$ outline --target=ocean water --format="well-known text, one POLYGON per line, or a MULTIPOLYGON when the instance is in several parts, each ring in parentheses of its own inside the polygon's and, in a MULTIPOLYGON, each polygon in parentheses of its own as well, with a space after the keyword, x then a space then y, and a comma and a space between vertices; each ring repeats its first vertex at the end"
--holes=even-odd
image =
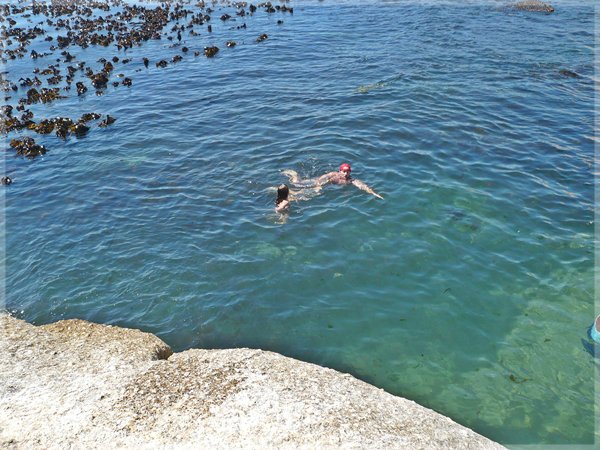
MULTIPOLYGON (((131 87, 109 85, 101 97, 91 88, 81 97, 72 88, 61 101, 30 106, 37 119, 59 116, 76 117, 92 111, 118 119, 106 129, 94 124, 83 138, 13 132, 4 139, 3 172, 15 181, 0 190, 4 202, 5 266, 5 308, 37 325, 71 317, 142 329, 156 334, 175 349, 245 347, 266 349, 350 373, 389 392, 409 398, 512 448, 528 444, 594 444, 594 381, 598 368, 585 332, 594 319, 594 84, 594 7, 586 2, 556 1, 554 14, 526 13, 504 8, 505 2, 289 2, 295 12, 237 17, 232 7, 215 3, 210 34, 204 25, 183 33, 181 45, 164 37, 130 49, 70 46, 66 50, 98 71, 100 57, 132 58, 128 64, 116 63, 111 83, 119 72, 134 80, 131 87), (341 162, 351 162, 354 175, 385 197, 382 201, 353 187, 331 186, 294 203, 288 215, 274 213, 275 186, 287 180, 282 170, 291 169, 308 178, 336 169, 341 162), (49 149, 47 154, 31 160, 15 155, 7 141, 28 134, 49 149), (221 48, 215 58, 193 55, 209 44, 221 48), (154 63, 180 54, 184 60, 160 70, 154 63), (217 18, 227 10, 234 18, 224 22, 217 18), (227 39, 238 42, 235 48, 224 47, 227 39), (269 38, 257 44, 256 38, 265 32, 269 38)), ((44 58, 7 60, 3 68, 14 83, 60 58, 59 50, 44 58)), ((45 17, 17 15, 17 26, 31 27, 45 17)), ((42 52, 52 44, 40 37, 29 46, 42 52)), ((7 102, 13 106, 28 88, 20 88, 7 102)), ((55 37, 65 32, 47 26, 47 34, 55 37)))

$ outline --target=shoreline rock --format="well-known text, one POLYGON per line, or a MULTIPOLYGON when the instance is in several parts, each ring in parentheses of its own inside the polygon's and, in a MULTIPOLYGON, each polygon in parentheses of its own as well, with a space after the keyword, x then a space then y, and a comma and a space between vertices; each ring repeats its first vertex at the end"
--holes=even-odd
POLYGON ((551 13, 556 10, 549 4, 545 3, 540 0, 523 0, 518 2, 511 5, 514 9, 522 11, 551 13))
POLYGON ((170 348, 156 336, 136 330, 96 324, 80 320, 66 320, 43 326, 34 326, 0 311, 0 448, 7 448, 281 448, 411 448, 498 449, 503 447, 435 412, 403 398, 394 396, 346 374, 267 351, 246 349, 212 350, 195 349, 173 354, 170 348))

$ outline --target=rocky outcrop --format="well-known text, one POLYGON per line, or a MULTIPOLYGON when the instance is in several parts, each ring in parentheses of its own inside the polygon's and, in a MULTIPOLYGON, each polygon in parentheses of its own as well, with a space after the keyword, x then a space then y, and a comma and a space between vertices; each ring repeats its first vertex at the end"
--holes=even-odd
POLYGON ((457 449, 502 447, 443 416, 408 400, 394 396, 345 374, 266 351, 245 349, 217 350, 191 350, 175 354, 157 337, 140 331, 71 320, 37 327, 0 312, 0 448, 353 448, 448 448, 457 449))
POLYGON ((551 13, 555 11, 552 6, 539 0, 524 0, 511 5, 511 7, 518 10, 534 12, 538 12, 551 13))

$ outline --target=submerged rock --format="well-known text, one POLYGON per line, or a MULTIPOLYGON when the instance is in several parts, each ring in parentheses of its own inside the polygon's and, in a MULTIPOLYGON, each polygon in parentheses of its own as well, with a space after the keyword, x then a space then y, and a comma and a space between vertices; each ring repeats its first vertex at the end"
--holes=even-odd
POLYGON ((580 78, 580 75, 572 71, 565 69, 563 69, 559 71, 559 74, 565 77, 574 78, 580 78))

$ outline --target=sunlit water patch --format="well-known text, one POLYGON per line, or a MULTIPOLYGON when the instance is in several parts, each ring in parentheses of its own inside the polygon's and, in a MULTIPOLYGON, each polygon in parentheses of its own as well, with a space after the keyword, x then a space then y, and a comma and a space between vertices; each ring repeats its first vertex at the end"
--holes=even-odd
MULTIPOLYGON (((554 2, 554 14, 525 13, 502 8, 502 3, 324 2, 294 4, 294 14, 257 14, 223 22, 214 13, 211 32, 184 33, 181 44, 164 38, 130 49, 68 47, 69 52, 99 70, 98 58, 131 58, 114 70, 133 80, 131 87, 109 85, 101 97, 90 91, 46 105, 30 105, 37 117, 78 116, 93 111, 118 119, 109 128, 92 127, 85 137, 34 136, 50 150, 31 161, 6 152, 4 172, 15 181, 3 189, 6 200, 6 307, 35 324, 75 317, 155 332, 176 350, 243 346, 267 349, 342 370, 392 392, 416 400, 503 444, 592 444, 594 437, 594 378, 597 362, 581 343, 594 316, 593 179, 593 7, 571 2, 554 2), (351 187, 327 186, 318 194, 294 203, 287 217, 274 213, 274 186, 288 180, 280 171, 290 168, 309 178, 334 169, 343 161, 352 163, 353 175, 383 194, 383 201, 351 187), (221 47, 215 58, 193 55, 209 44, 221 47), (181 54, 182 60, 161 70, 154 63, 181 54), (226 40, 237 40, 236 48, 224 47, 226 40), (265 32, 270 37, 259 44, 255 39, 265 32)), ((34 61, 27 57, 8 61, 4 68, 15 81, 56 60, 56 55, 34 61)), ((50 44, 36 40, 31 45, 41 51, 50 44)), ((9 134, 8 139, 30 134, 23 131, 9 134)), ((22 87, 9 103, 26 94, 22 87)), ((20 16, 19 23, 38 20, 20 16)))

